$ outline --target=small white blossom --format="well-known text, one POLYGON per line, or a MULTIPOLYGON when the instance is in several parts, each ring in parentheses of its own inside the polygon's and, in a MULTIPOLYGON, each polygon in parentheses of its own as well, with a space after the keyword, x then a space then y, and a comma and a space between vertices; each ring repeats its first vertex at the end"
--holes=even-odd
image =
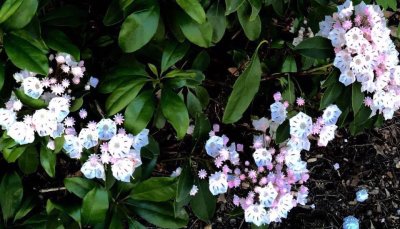
POLYGON ((223 173, 219 172, 217 172, 209 176, 209 189, 213 195, 216 195, 221 194, 227 192, 228 186, 227 177, 228 176, 223 173))
POLYGON ((34 77, 26 77, 28 78, 24 78, 22 82, 22 87, 25 94, 32 98, 37 99, 41 96, 44 90, 43 91, 43 86, 38 78, 34 77))
POLYGON ((35 139, 34 130, 31 126, 28 125, 23 122, 16 122, 12 124, 8 130, 7 134, 16 142, 21 145, 32 143, 34 140, 35 139))

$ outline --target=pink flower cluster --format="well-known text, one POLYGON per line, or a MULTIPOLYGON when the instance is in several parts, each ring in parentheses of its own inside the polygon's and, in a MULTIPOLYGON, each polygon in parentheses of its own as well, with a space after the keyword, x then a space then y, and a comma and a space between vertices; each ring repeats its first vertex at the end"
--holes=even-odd
POLYGON ((353 7, 352 0, 348 0, 342 5, 338 6, 338 11, 331 16, 326 16, 324 21, 320 22, 320 31, 316 34, 330 39, 335 49, 336 56, 333 64, 341 71, 339 81, 347 86, 356 82, 361 83, 361 91, 366 93, 372 97, 367 97, 365 104, 371 108, 373 117, 377 111, 383 115, 385 119, 389 119, 393 117, 394 112, 400 108, 400 69, 398 57, 398 53, 394 44, 390 38, 390 30, 386 25, 386 21, 383 13, 378 5, 367 5, 363 2, 353 7))

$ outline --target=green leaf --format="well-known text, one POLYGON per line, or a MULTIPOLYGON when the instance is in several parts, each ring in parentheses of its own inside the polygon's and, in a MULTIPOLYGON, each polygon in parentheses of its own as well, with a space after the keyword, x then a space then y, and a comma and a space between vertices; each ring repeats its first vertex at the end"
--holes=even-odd
POLYGON ((10 17, 17 11, 21 4, 22 4, 23 0, 7 0, 3 2, 0 8, 0 24, 7 20, 10 17))
POLYGON ((162 112, 165 117, 168 121, 173 126, 177 133, 177 138, 182 139, 185 135, 187 131, 189 124, 189 118, 188 111, 184 103, 180 97, 176 93, 169 89, 163 88, 161 96, 161 106, 162 112))
POLYGON ((190 17, 198 23, 201 24, 205 23, 206 19, 205 11, 204 10, 202 6, 199 2, 198 0, 176 0, 176 2, 190 17))
POLYGON ((192 92, 188 91, 187 96, 187 107, 189 112, 192 117, 196 117, 197 114, 202 113, 202 106, 199 100, 192 92))
POLYGON ((54 153, 49 149, 46 146, 42 145, 40 151, 40 162, 42 166, 46 172, 50 177, 55 177, 55 172, 56 158, 56 154, 54 153))
POLYGON ((56 154, 60 152, 62 150, 65 140, 64 136, 60 136, 62 137, 58 137, 54 139, 55 146, 54 153, 56 153, 56 154))
POLYGON ((260 11, 262 7, 262 3, 261 0, 248 0, 249 3, 251 7, 251 11, 250 20, 251 21, 255 20, 259 14, 260 11))
POLYGON ((13 163, 14 162, 23 154, 27 147, 28 146, 17 146, 19 147, 11 148, 5 148, 3 151, 3 156, 5 160, 9 163, 13 163))
POLYGON ((359 83, 353 83, 352 86, 352 106, 354 114, 357 114, 361 107, 362 107, 364 99, 364 94, 365 93, 361 92, 361 84, 359 83))
POLYGON ((193 176, 191 172, 191 168, 188 163, 183 169, 179 177, 178 178, 177 184, 175 201, 179 203, 180 202, 184 201, 190 197, 189 193, 193 185, 193 176))
POLYGON ((197 23, 197 22, 184 13, 180 11, 175 12, 177 13, 179 18, 178 22, 182 32, 187 39, 191 42, 201 47, 206 48, 210 47, 213 35, 213 28, 210 23, 208 21, 202 24, 197 23))
POLYGON ((141 175, 140 180, 144 180, 150 177, 156 165, 158 157, 160 153, 160 151, 158 143, 151 137, 149 137, 149 144, 141 149, 141 154, 143 165, 140 167, 141 171, 141 175))
POLYGON ((190 46, 188 42, 180 43, 179 43, 171 41, 166 44, 166 45, 162 55, 161 66, 161 74, 170 67, 183 58, 189 49, 190 46))
POLYGON ((248 66, 245 70, 239 77, 236 81, 233 87, 233 91, 229 97, 228 101, 223 117, 223 123, 233 123, 239 120, 242 116, 245 111, 252 101, 258 90, 260 84, 261 76, 262 71, 260 61, 258 55, 258 47, 254 53, 248 66))
POLYGON ((314 36, 316 37, 309 38, 304 40, 293 49, 297 51, 303 56, 308 57, 319 59, 324 59, 333 57, 333 49, 331 43, 329 39, 318 36, 314 36))
POLYGON ((191 207, 195 215, 200 219, 204 221, 209 223, 213 217, 215 212, 216 206, 216 197, 212 195, 210 191, 209 190, 209 185, 207 181, 203 180, 199 180, 198 187, 198 191, 196 195, 191 199, 190 204, 191 207))
POLYGON ((280 144, 288 139, 289 139, 290 135, 290 127, 289 122, 290 121, 286 120, 280 125, 279 126, 276 131, 276 143, 280 144))
POLYGON ((3 177, 0 184, 0 203, 2 211, 2 215, 5 223, 11 218, 18 209, 22 200, 23 194, 23 189, 22 182, 19 176, 15 171, 11 173, 6 173, 3 177))
POLYGON ((48 105, 44 100, 40 99, 34 99, 25 94, 21 89, 16 89, 18 90, 14 90, 14 92, 17 98, 25 105, 35 109, 39 109, 46 108, 48 105))
POLYGON ((14 30, 23 28, 24 27, 29 23, 35 14, 38 7, 38 1, 36 0, 23 0, 21 5, 18 7, 17 11, 3 23, 4 27, 11 30, 12 29, 14 30))
POLYGON ((195 120, 195 127, 193 133, 193 137, 198 140, 206 138, 211 130, 211 125, 209 119, 203 114, 198 114, 195 120))
POLYGON ((35 146, 29 146, 25 151, 18 159, 18 163, 19 167, 24 174, 31 174, 35 172, 36 171, 39 164, 39 156, 37 150, 35 146))
POLYGON ((123 23, 120 31, 118 40, 120 46, 123 51, 128 53, 133 52, 141 48, 149 42, 156 32, 158 27, 159 20, 160 14, 160 9, 159 5, 157 1, 151 0, 149 4, 149 8, 138 11, 131 14, 127 17, 123 23))
POLYGON ((210 63, 210 57, 206 50, 202 50, 196 57, 193 62, 192 64, 192 68, 197 70, 204 71, 207 69, 210 63))
POLYGON ((4 84, 5 78, 5 66, 4 62, 0 61, 0 92, 2 89, 4 84))
POLYGON ((121 1, 119 0, 112 0, 108 7, 104 17, 103 20, 103 24, 106 26, 111 26, 116 24, 120 22, 124 19, 124 12, 121 7, 119 2, 121 1))
POLYGON ((232 13, 237 11, 240 6, 241 8, 241 5, 246 1, 244 0, 225 0, 226 10, 225 15, 228 15, 232 13))
POLYGON ((60 30, 53 29, 49 29, 46 33, 45 39, 46 43, 50 48, 59 52, 62 52, 67 53, 72 55, 76 61, 80 61, 80 51, 78 47, 74 44, 72 42, 66 34, 60 30))
POLYGON ((195 70, 186 70, 174 69, 166 74, 164 77, 165 81, 164 86, 170 88, 180 88, 184 86, 189 87, 196 87, 201 84, 205 77, 203 73, 199 71, 195 70))
POLYGON ((125 108, 137 95, 145 84, 145 81, 141 80, 137 79, 139 80, 131 80, 130 82, 126 82, 123 86, 118 88, 108 97, 106 101, 105 106, 107 113, 108 117, 109 116, 113 115, 125 108))
POLYGON ((7 54, 10 59, 13 63, 15 65, 19 68, 24 69, 44 75, 47 75, 49 69, 48 62, 46 54, 47 50, 43 50, 38 47, 33 43, 25 37, 19 36, 14 33, 8 33, 4 38, 4 47, 7 54))
POLYGON ((18 211, 16 213, 14 218, 14 222, 20 219, 21 219, 27 215, 36 205, 37 204, 36 201, 33 200, 33 198, 26 198, 18 208, 18 211))
POLYGON ((74 99, 70 108, 70 112, 74 112, 79 110, 82 106, 84 101, 83 102, 83 97, 78 97, 80 98, 76 98, 75 101, 74 99))
POLYGON ((91 225, 104 222, 108 209, 109 205, 108 196, 108 191, 103 188, 98 188, 96 187, 87 193, 83 199, 81 212, 82 220, 83 225, 87 225, 89 224, 91 225))
POLYGON ((223 37, 225 33, 227 25, 227 20, 224 14, 225 12, 224 7, 216 2, 210 6, 207 12, 207 18, 211 25, 213 30, 212 34, 212 42, 214 43, 218 43, 223 37))
POLYGON ((70 178, 65 178, 64 180, 64 184, 67 190, 72 193, 81 198, 82 198, 91 190, 95 187, 95 183, 92 181, 84 178, 78 177, 74 177, 70 178))
POLYGON ((174 212, 174 208, 171 202, 164 202, 160 203, 145 201, 128 200, 128 204, 132 206, 130 209, 135 213, 150 223, 163 228, 181 228, 187 225, 189 218, 187 213, 183 207, 176 212, 174 212))
POLYGON ((46 210, 48 215, 49 215, 56 209, 68 215, 76 222, 81 226, 81 208, 80 203, 72 203, 60 204, 53 202, 49 199, 48 198, 46 205, 46 210))
POLYGON ((297 72, 297 67, 296 62, 293 56, 292 55, 288 55, 290 56, 287 56, 282 66, 281 72, 287 73, 288 72, 292 73, 293 72, 297 72))
POLYGON ((130 198, 136 200, 143 200, 157 202, 161 202, 169 200, 175 197, 176 187, 176 179, 171 177, 153 177, 140 183, 133 188, 130 195, 130 198))
POLYGON ((344 88, 343 84, 338 82, 334 84, 333 84, 327 88, 322 96, 319 109, 321 110, 334 103, 338 99, 342 92, 344 88))
POLYGON ((64 5, 61 7, 57 7, 50 11, 47 11, 45 15, 41 18, 41 22, 49 25, 56 26, 74 27, 78 27, 82 25, 83 23, 87 23, 87 19, 88 12, 74 5, 64 5))
POLYGON ((245 3, 241 5, 237 12, 238 17, 241 25, 247 38, 252 41, 256 40, 260 35, 261 31, 261 20, 258 13, 254 19, 252 19, 251 11, 252 12, 250 5, 246 2, 245 3))
POLYGON ((127 107, 125 111, 125 120, 124 125, 125 129, 134 134, 137 134, 147 126, 153 116, 155 108, 155 102, 152 91, 144 91, 135 98, 132 101, 127 107))
POLYGON ((288 82, 286 86, 286 87, 282 93, 282 98, 287 101, 290 103, 288 104, 294 104, 295 100, 295 88, 294 83, 290 76, 288 76, 288 82))
POLYGON ((280 16, 283 16, 284 12, 284 2, 282 1, 277 1, 273 0, 272 3, 273 8, 276 13, 280 16))
POLYGON ((200 102, 203 109, 205 109, 209 103, 210 99, 208 92, 205 88, 201 86, 197 86, 196 88, 195 86, 195 93, 200 102))

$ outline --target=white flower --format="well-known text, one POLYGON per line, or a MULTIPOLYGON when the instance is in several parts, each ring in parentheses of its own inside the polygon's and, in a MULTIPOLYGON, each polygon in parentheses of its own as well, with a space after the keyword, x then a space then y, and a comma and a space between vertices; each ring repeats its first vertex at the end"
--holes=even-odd
POLYGON ((345 50, 342 50, 337 53, 336 54, 333 64, 335 67, 339 68, 341 72, 342 72, 350 68, 350 63, 352 60, 351 54, 345 50))
POLYGON ((329 142, 335 138, 335 131, 337 128, 337 126, 335 125, 324 125, 321 130, 319 136, 318 145, 321 146, 326 146, 329 142))
POLYGON ((140 166, 142 164, 140 152, 137 151, 133 149, 131 149, 128 154, 126 158, 130 159, 133 163, 133 167, 136 168, 140 166))
POLYGON ((208 155, 214 157, 214 158, 218 156, 219 155, 219 151, 224 147, 224 141, 222 137, 216 136, 211 136, 207 141, 205 147, 206 151, 208 155))
POLYGON ((108 143, 108 149, 111 156, 115 158, 121 158, 126 157, 126 156, 129 152, 132 145, 132 139, 127 136, 127 135, 122 134, 118 134, 114 136, 113 136, 109 142, 108 143))
POLYGON ((253 154, 253 157, 258 167, 265 166, 266 166, 270 165, 272 160, 272 156, 271 151, 266 149, 267 148, 257 148, 253 154))
POLYGON ((288 193, 283 196, 281 196, 278 202, 277 207, 278 214, 280 218, 286 218, 288 213, 293 207, 293 196, 289 193, 288 193))
POLYGON ((193 185, 189 193, 190 196, 195 196, 197 193, 199 189, 198 188, 196 185, 193 185))
POLYGON ((82 78, 83 76, 83 72, 81 67, 77 66, 78 67, 71 67, 71 73, 76 77, 82 78))
POLYGON ((147 129, 143 129, 140 133, 135 136, 134 136, 132 145, 134 149, 140 152, 141 148, 149 144, 149 137, 148 139, 149 130, 147 129))
POLYGON ((43 86, 38 78, 34 77, 26 77, 28 78, 24 78, 22 82, 22 87, 24 91, 25 94, 32 98, 37 99, 40 97, 43 92, 43 86))
POLYGON ((221 194, 227 192, 228 187, 227 176, 227 175, 221 172, 215 172, 215 173, 209 176, 209 189, 212 194, 215 195, 221 194))
POLYGON ((359 55, 354 56, 350 64, 350 69, 351 69, 357 74, 364 74, 367 72, 373 71, 371 69, 371 64, 370 62, 366 60, 365 56, 361 54, 357 54, 359 55))
POLYGON ((27 78, 28 77, 33 77, 37 74, 36 73, 25 71, 27 70, 23 70, 21 71, 16 73, 15 72, 13 76, 17 83, 19 83, 23 81, 23 79, 27 78))
POLYGON ((283 103, 279 102, 276 102, 270 105, 271 115, 271 120, 277 123, 281 124, 285 121, 287 113, 286 108, 283 103))
POLYGON ((17 111, 21 110, 23 105, 21 101, 18 99, 16 99, 13 103, 13 110, 17 111))
POLYGON ((368 191, 366 189, 362 189, 356 192, 356 200, 359 202, 363 202, 368 199, 368 191))
POLYGON ((338 107, 337 105, 329 105, 324 111, 322 117, 323 121, 325 125, 329 125, 336 124, 336 123, 342 112, 341 111, 338 107))
POLYGON ((364 38, 363 33, 363 32, 360 28, 356 27, 353 27, 353 28, 346 32, 345 37, 346 46, 355 53, 359 53, 361 52, 361 48, 363 45, 367 45, 370 43, 364 38))
POLYGON ((288 148, 285 154, 285 164, 290 168, 294 167, 301 161, 301 157, 300 150, 294 149, 292 148, 288 148))
POLYGON ((23 122, 16 122, 12 124, 8 130, 7 133, 14 141, 21 145, 32 143, 34 140, 35 139, 34 130, 31 126, 28 125, 23 122))
POLYGON ((253 127, 257 130, 264 132, 266 132, 266 131, 269 127, 270 122, 267 118, 263 117, 257 120, 253 120, 252 123, 253 127))
POLYGON ((312 128, 312 121, 311 117, 307 115, 302 112, 299 112, 298 114, 291 118, 290 119, 289 121, 290 125, 290 134, 299 138, 304 138, 308 136, 311 132, 312 128))
POLYGON ((181 167, 177 167, 179 168, 176 168, 176 170, 174 170, 170 176, 171 177, 176 177, 180 176, 181 172, 182 172, 182 168, 181 167))
POLYGON ((260 204, 265 207, 271 207, 273 203, 278 195, 278 193, 275 188, 271 182, 269 182, 267 186, 261 188, 261 187, 258 188, 259 198, 260 204))
POLYGON ((126 158, 121 158, 123 159, 118 159, 111 167, 113 176, 118 180, 126 182, 130 182, 130 178, 135 170, 133 162, 130 159, 126 158))
POLYGON ((58 123, 59 122, 62 122, 69 113, 69 106, 70 108, 69 100, 63 97, 55 97, 50 100, 48 107, 49 110, 54 113, 57 118, 58 123))
POLYGON ((81 156, 82 150, 83 150, 81 142, 80 143, 79 138, 73 135, 64 135, 64 139, 65 139, 64 143, 63 148, 70 157, 73 158, 79 159, 81 156))
POLYGON ((88 161, 87 161, 82 165, 81 170, 85 177, 89 179, 97 178, 105 180, 105 172, 103 164, 101 164, 99 160, 98 155, 94 154, 91 154, 89 157, 88 161))
POLYGON ((325 16, 325 20, 320 22, 319 25, 320 30, 317 35, 323 36, 324 37, 328 37, 331 30, 335 22, 331 16, 325 16))
POLYGON ((64 133, 65 129, 64 125, 61 123, 57 123, 57 129, 51 133, 50 132, 50 137, 54 138, 61 137, 62 134, 64 133))
POLYGON ((344 218, 343 229, 359 229, 359 223, 358 219, 352 216, 348 216, 344 218))
POLYGON ((260 205, 254 204, 246 208, 244 213, 245 215, 245 220, 246 222, 255 224, 256 226, 260 226, 267 223, 266 218, 267 220, 267 213, 264 207, 260 205))
POLYGON ((115 134, 116 136, 117 128, 117 127, 114 121, 110 119, 103 119, 98 123, 97 124, 97 129, 100 141, 101 140, 110 140, 115 134))
POLYGON ((309 139, 307 137, 299 138, 295 136, 290 136, 292 137, 288 140, 287 145, 288 146, 292 148, 300 151, 303 150, 303 149, 308 151, 310 148, 310 144, 311 146, 309 139))
POLYGON ((336 47, 340 47, 346 44, 345 36, 346 32, 347 31, 342 28, 335 28, 329 32, 328 39, 330 39, 333 46, 336 47))
POLYGON ((347 86, 355 82, 356 78, 352 70, 348 69, 347 70, 341 71, 340 77, 339 78, 339 82, 343 83, 346 87, 347 86))
POLYGON ((4 108, 0 108, 0 124, 2 128, 3 129, 7 130, 12 124, 16 122, 17 116, 16 118, 16 113, 14 111, 5 109, 4 108))
POLYGON ((79 134, 79 140, 84 148, 88 149, 93 147, 97 145, 98 143, 98 134, 96 130, 91 129, 87 128, 82 128, 79 134))
POLYGON ((57 121, 56 117, 53 113, 48 110, 44 109, 36 110, 32 117, 32 122, 36 131, 37 132, 39 136, 44 137, 42 136, 47 136, 51 134, 55 131, 57 130, 57 121))
POLYGON ((351 0, 347 0, 341 5, 337 5, 338 13, 339 18, 344 19, 349 17, 353 14, 353 10, 354 10, 353 4, 351 0))

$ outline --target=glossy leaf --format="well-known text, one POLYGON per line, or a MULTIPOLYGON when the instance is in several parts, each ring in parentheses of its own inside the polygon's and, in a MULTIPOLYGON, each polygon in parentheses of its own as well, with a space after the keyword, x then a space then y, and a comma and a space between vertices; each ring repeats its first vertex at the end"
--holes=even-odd
POLYGON ((61 52, 67 53, 72 55, 75 59, 76 60, 80 60, 80 51, 78 47, 74 44, 72 42, 66 34, 60 30, 52 29, 53 30, 48 30, 45 37, 46 44, 52 49, 61 52))
POLYGON ((41 22, 45 23, 46 24, 54 26, 77 27, 81 26, 83 23, 87 21, 86 19, 87 15, 88 15, 86 11, 74 5, 64 5, 61 7, 57 7, 53 10, 48 12, 41 18, 41 22))
POLYGON ((12 217, 13 217, 15 212, 17 211, 20 204, 22 200, 23 194, 23 188, 21 179, 15 171, 11 173, 6 173, 3 177, 0 184, 0 202, 2 213, 3 218, 5 223, 12 217))
POLYGON ((227 24, 226 16, 224 15, 225 11, 224 6, 223 8, 222 4, 218 4, 218 2, 216 2, 210 6, 207 12, 207 18, 211 25, 213 30, 212 41, 213 43, 217 43, 222 39, 224 35, 226 30, 227 24))
POLYGON ((187 42, 182 43, 172 42, 172 41, 167 43, 163 52, 161 63, 161 73, 165 72, 165 70, 166 70, 184 57, 188 50, 190 46, 187 42))
POLYGON ((18 163, 19 167, 23 173, 28 174, 30 174, 36 171, 39 164, 39 156, 37 150, 35 146, 29 146, 24 152, 18 159, 18 163))
POLYGON ((173 126, 177 133, 177 139, 181 139, 184 137, 189 126, 189 118, 188 111, 184 103, 180 97, 170 89, 166 88, 162 90, 161 99, 161 107, 163 114, 168 121, 173 126))
POLYGON ((34 44, 29 40, 25 38, 13 33, 8 33, 4 38, 4 47, 7 54, 10 59, 13 63, 13 64, 22 69, 26 69, 30 71, 38 73, 43 75, 47 75, 49 69, 48 62, 46 54, 46 51, 41 49, 34 44))
POLYGON ((202 24, 197 23, 197 22, 184 13, 180 11, 178 11, 179 20, 178 21, 181 30, 185 37, 191 42, 201 47, 202 47, 206 48, 211 46, 212 36, 213 38, 213 29, 211 25, 208 21, 202 24))
POLYGON ((2 23, 8 19, 10 17, 17 11, 21 4, 22 4, 23 0, 7 0, 1 3, 3 4, 0 7, 0 23, 2 23))
POLYGON ((211 130, 211 125, 209 119, 203 114, 198 114, 195 120, 195 125, 193 133, 193 137, 198 140, 203 139, 204 139, 209 136, 210 135, 208 135, 211 130))
POLYGON ((157 202, 161 202, 169 200, 175 197, 176 189, 176 179, 171 177, 153 177, 140 183, 133 188, 129 198, 136 200, 143 200, 157 202))
POLYGON ((199 180, 198 187, 198 191, 196 195, 191 199, 190 204, 191 207, 195 215, 200 219, 206 222, 210 222, 214 215, 216 207, 216 197, 212 195, 210 191, 209 190, 209 186, 207 181, 203 180, 199 180))
POLYGON ((328 58, 333 57, 333 49, 331 43, 331 41, 326 38, 325 38, 318 36, 314 36, 316 37, 309 38, 304 40, 299 44, 295 47, 295 50, 299 52, 302 56, 320 59, 324 59, 328 58))
POLYGON ((357 114, 360 109, 363 105, 364 98, 364 94, 365 93, 361 92, 361 84, 359 83, 353 83, 352 86, 352 107, 354 114, 357 114))
POLYGON ((189 112, 192 117, 196 117, 198 115, 196 114, 202 113, 202 106, 199 100, 192 92, 188 91, 187 96, 187 107, 189 112))
POLYGON ((176 2, 191 18, 197 22, 197 23, 202 24, 206 21, 206 17, 205 12, 202 6, 199 2, 198 0, 176 0, 176 2))
POLYGON ((282 93, 282 98, 287 101, 290 103, 288 104, 294 104, 295 100, 295 88, 294 84, 293 80, 296 80, 294 79, 292 80, 290 76, 288 76, 288 81, 286 86, 283 92, 282 93))
POLYGON ((125 129, 134 134, 137 134, 147 126, 153 116, 155 108, 155 102, 152 91, 144 91, 135 98, 132 101, 127 107, 125 111, 125 120, 124 125, 125 129))
POLYGON ((39 109, 46 108, 48 105, 44 100, 40 99, 34 99, 26 95, 21 89, 16 89, 18 90, 14 90, 14 92, 16 96, 23 104, 32 108, 39 109))
POLYGON ((277 128, 276 133, 276 143, 281 143, 289 139, 290 135, 290 127, 289 122, 290 121, 286 120, 277 128))
POLYGON ((333 84, 326 89, 321 99, 320 106, 320 110, 321 110, 334 103, 341 94, 342 90, 343 92, 344 87, 341 83, 337 82, 338 83, 333 84))
POLYGON ((256 15, 253 20, 249 3, 245 2, 245 3, 241 5, 238 9, 237 16, 238 14, 239 21, 247 38, 252 41, 256 40, 260 35, 261 31, 261 20, 259 16, 260 15, 256 15))
POLYGON ((244 0, 225 0, 226 10, 225 15, 228 15, 232 13, 237 11, 240 6, 241 8, 241 5, 246 1, 244 0))
POLYGON ((192 64, 192 68, 197 70, 204 71, 207 69, 210 63, 210 57, 208 53, 204 50, 197 55, 192 64))
POLYGON ((50 177, 54 177, 55 175, 56 156, 56 154, 45 146, 42 145, 40 151, 40 162, 42 166, 46 172, 50 177))
POLYGON ((5 148, 3 151, 3 156, 5 160, 9 163, 13 163, 14 162, 23 154, 27 147, 28 146, 17 146, 19 147, 11 148, 5 148))
POLYGON ((102 188, 97 188, 95 187, 87 193, 83 199, 81 212, 82 218, 82 223, 83 225, 92 224, 103 223, 106 216, 109 205, 108 196, 108 191, 102 188))
POLYGON ((124 12, 121 7, 119 2, 121 1, 119 0, 112 0, 109 5, 103 19, 103 24, 107 26, 111 26, 116 24, 120 22, 124 19, 124 12))
POLYGON ((6 28, 12 30, 21 29, 27 25, 31 20, 35 14, 38 7, 38 1, 36 0, 23 0, 21 4, 18 8, 13 15, 10 16, 3 24, 6 28))
POLYGON ((223 123, 233 123, 239 120, 242 116, 245 111, 252 101, 258 90, 260 84, 261 76, 261 66, 260 61, 258 55, 258 47, 254 53, 248 66, 245 70, 239 77, 236 81, 233 87, 233 91, 229 97, 227 105, 224 112, 223 119, 223 123))
POLYGON ((37 203, 32 197, 30 198, 25 198, 24 200, 18 208, 18 210, 15 214, 14 218, 14 222, 17 220, 21 219, 26 216, 29 212, 31 212, 34 207, 35 207, 37 203))
POLYGON ((286 72, 290 73, 297 72, 297 67, 296 62, 293 56, 291 55, 289 56, 287 56, 282 66, 281 72, 285 72, 286 74, 286 72))
POLYGON ((82 198, 91 190, 95 187, 95 183, 92 181, 84 178, 78 177, 73 177, 69 178, 65 178, 64 180, 64 184, 67 190, 72 193, 81 198, 82 198))
POLYGON ((149 3, 149 8, 138 11, 131 14, 127 17, 122 25, 119 35, 118 41, 120 46, 123 51, 128 53, 133 52, 141 48, 149 42, 156 32, 158 26, 160 13, 160 9, 157 1, 152 1, 151 0, 152 4, 149 3))

